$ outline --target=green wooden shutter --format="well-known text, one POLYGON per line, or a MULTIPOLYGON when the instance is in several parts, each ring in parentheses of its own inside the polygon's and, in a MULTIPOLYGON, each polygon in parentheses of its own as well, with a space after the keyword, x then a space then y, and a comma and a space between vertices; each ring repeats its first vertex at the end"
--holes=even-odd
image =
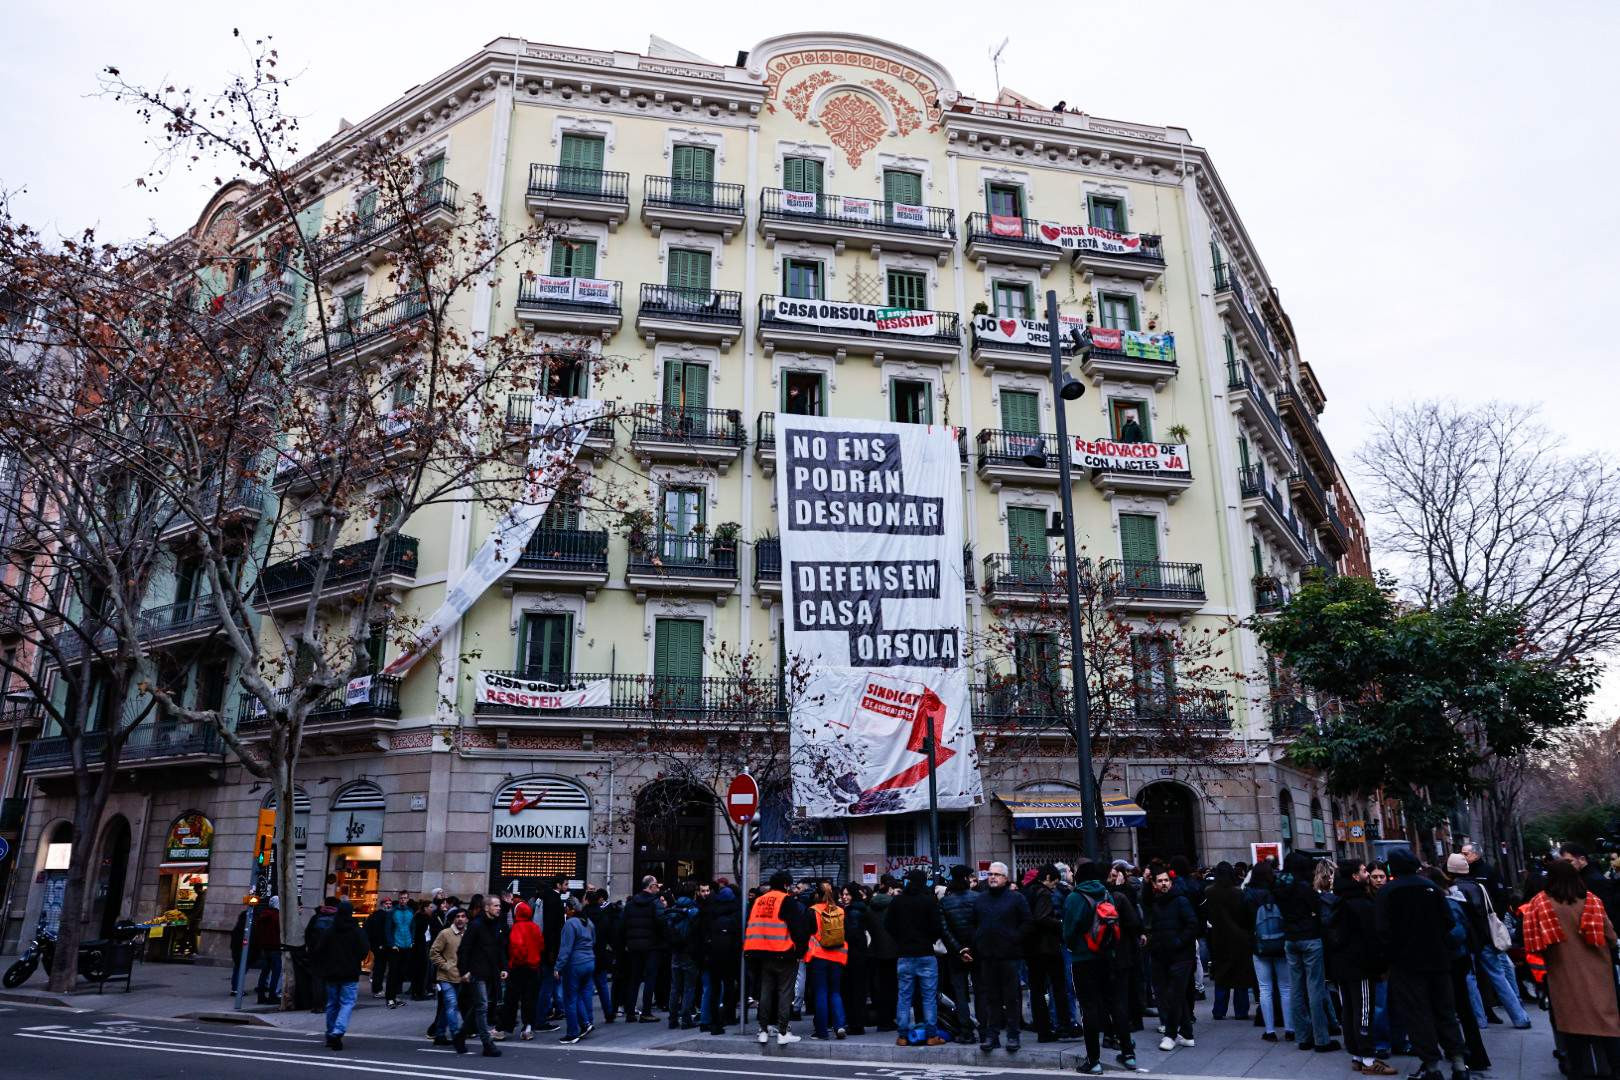
POLYGON ((596 269, 596 242, 592 240, 582 240, 559 237, 553 241, 551 256, 551 275, 563 277, 594 278, 596 269))
POLYGON ((713 148, 693 146, 675 146, 672 155, 672 194, 675 201, 690 204, 708 204, 713 201, 714 153, 713 148))
POLYGON ((824 165, 819 159, 790 157, 783 160, 783 185, 785 190, 819 194, 823 192, 824 165))
POLYGON ((375 189, 364 193, 356 203, 356 212, 362 226, 368 224, 375 214, 378 206, 378 193, 375 189))
POLYGON ((680 289, 692 299, 706 301, 711 289, 711 253, 707 251, 669 249, 668 256, 667 284, 673 289, 680 289))
POLYGON ((1240 454, 1240 467, 1243 472, 1247 472, 1249 470, 1251 463, 1249 442, 1245 436, 1240 435, 1238 439, 1238 446, 1240 454))
POLYGON ((884 197, 890 204, 897 203, 911 205, 922 205, 922 177, 919 173, 900 170, 884 170, 884 197))
POLYGON ((1159 557, 1157 519, 1154 515, 1120 514, 1119 519, 1122 557, 1127 561, 1150 563, 1157 562, 1159 557))
POLYGON ((428 159, 422 166, 422 182, 424 186, 433 184, 444 178, 445 164, 445 157, 441 154, 428 159))
POLYGON ((605 142, 601 138, 565 133, 562 138, 559 166, 558 187, 564 191, 585 194, 601 194, 603 181, 602 172, 605 157, 605 142))
POLYGON ((926 274, 913 271, 890 270, 886 274, 888 306, 894 308, 902 308, 914 310, 927 309, 926 291, 926 274))
POLYGON ((1258 540, 1253 540, 1251 547, 1251 551, 1254 576, 1259 577, 1264 576, 1264 567, 1261 546, 1258 540))
POLYGON ((654 688, 656 707, 696 706, 701 700, 701 680, 703 668, 703 624, 701 620, 677 619, 657 619, 655 626, 654 688))
POLYGON ((580 495, 577 483, 569 482, 560 487, 554 496, 540 525, 541 530, 562 531, 571 531, 579 529, 580 511, 580 495))
POLYGON ((1036 434, 1040 433, 1039 414, 1039 396, 1036 392, 1002 390, 1000 397, 1003 430, 1025 434, 1036 434))
POLYGON ((525 677, 557 681, 565 679, 571 674, 571 654, 572 624, 571 614, 532 614, 525 616, 522 628, 523 639, 519 646, 525 677))
POLYGON ((1022 507, 1009 507, 1007 513, 1007 518, 1011 571, 1017 580, 1032 583, 1043 583, 1050 580, 1050 567, 1046 537, 1047 513, 1042 509, 1022 507))
POLYGON ((823 297, 822 282, 822 265, 819 261, 792 259, 785 259, 783 265, 784 295, 795 298, 818 299, 823 297))

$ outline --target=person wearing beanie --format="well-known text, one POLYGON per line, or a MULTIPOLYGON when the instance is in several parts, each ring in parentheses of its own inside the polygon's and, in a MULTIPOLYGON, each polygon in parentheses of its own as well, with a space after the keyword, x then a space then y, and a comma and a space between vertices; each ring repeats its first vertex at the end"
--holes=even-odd
POLYGON ((1505 955, 1494 947, 1490 920, 1500 917, 1487 887, 1473 876, 1474 866, 1463 853, 1453 853, 1447 859, 1445 869, 1451 883, 1448 895, 1461 900, 1468 919, 1472 970, 1469 974, 1469 997, 1477 1025, 1482 1029, 1488 1024, 1500 1024, 1501 1020, 1492 1010, 1485 1007, 1480 997, 1479 982, 1489 980, 1499 1002, 1508 1013, 1515 1028, 1523 1030, 1530 1027, 1529 1019, 1520 1003, 1510 961, 1504 966, 1505 955))
POLYGON ((1394 848, 1387 856, 1392 878, 1375 896, 1375 919, 1378 941, 1389 964, 1389 999, 1391 1011, 1400 1016, 1419 1062, 1414 1080, 1441 1080, 1440 1062, 1450 1061, 1452 1080, 1469 1080, 1464 1040, 1451 979, 1451 914, 1444 891, 1421 875, 1418 857, 1406 848, 1394 848))
POLYGON ((1103 1070, 1099 1060, 1103 1034, 1111 1036, 1119 1049, 1116 1061, 1129 1071, 1136 1068, 1134 1045, 1125 1007, 1130 967, 1136 954, 1126 944, 1134 944, 1142 928, 1128 899, 1112 892, 1102 880, 1102 867, 1086 859, 1074 869, 1074 888, 1064 903, 1062 936, 1073 961, 1073 981, 1080 1008, 1087 1056, 1076 1069, 1083 1074, 1100 1075, 1103 1070))
POLYGON ((920 991, 924 1024, 923 1043, 929 1046, 943 1045, 945 1041, 939 1034, 937 1024, 938 965, 934 952, 934 943, 946 937, 937 898, 928 886, 928 874, 920 869, 913 869, 906 876, 903 890, 890 906, 885 916, 885 926, 897 949, 897 1045, 912 1045, 911 1028, 914 984, 920 991))
POLYGON ((355 1003, 361 967, 371 951, 366 936, 360 925, 355 922, 351 903, 345 899, 338 902, 330 929, 322 935, 310 952, 310 964, 324 982, 326 993, 326 1046, 335 1051, 343 1050, 342 1041, 355 1003))
POLYGON ((958 1022, 957 1042, 970 1045, 975 1039, 975 1026, 970 1008, 973 965, 972 944, 976 934, 977 894, 970 890, 968 868, 959 864, 952 867, 944 895, 940 900, 940 910, 945 929, 954 946, 944 956, 945 980, 958 1022))

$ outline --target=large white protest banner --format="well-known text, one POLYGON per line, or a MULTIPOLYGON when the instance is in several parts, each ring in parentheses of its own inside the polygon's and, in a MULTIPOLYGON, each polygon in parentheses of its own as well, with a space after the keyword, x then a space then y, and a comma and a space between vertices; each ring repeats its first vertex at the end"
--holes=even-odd
POLYGON ((959 448, 952 428, 777 413, 774 421, 782 462, 777 471, 777 499, 782 556, 786 651, 809 672, 804 687, 791 690, 793 799, 797 812, 812 818, 916 811, 928 806, 925 740, 931 723, 936 739, 935 768, 939 806, 959 810, 982 801, 964 654, 965 589, 962 574, 962 505, 959 448))
POLYGON ((1140 234, 1118 232, 1087 224, 1074 225, 1051 222, 1041 222, 1039 227, 1042 239, 1065 250, 1079 250, 1118 255, 1134 255, 1142 252, 1142 239, 1140 234))
POLYGON ((777 296, 770 314, 775 320, 801 323, 821 327, 901 334, 912 336, 940 336, 943 331, 935 311, 880 307, 853 303, 777 296))
POLYGON ((600 708, 610 705, 610 680, 605 678, 567 685, 558 685, 538 680, 522 679, 481 670, 475 674, 475 702, 479 704, 500 704, 517 708, 547 711, 582 708, 600 708))
POLYGON ((1148 442, 1127 442, 1108 440, 1091 440, 1076 436, 1072 441, 1071 460, 1074 465, 1085 468, 1144 473, 1179 473, 1189 471, 1186 444, 1167 444, 1148 442))
POLYGON ((588 434, 592 421, 603 413, 602 401, 535 396, 531 410, 531 442, 522 489, 516 502, 503 514, 473 560, 450 587, 442 604, 426 621, 409 647, 383 670, 386 675, 403 675, 457 623, 485 591, 517 562, 560 486, 570 478, 577 453, 588 434))

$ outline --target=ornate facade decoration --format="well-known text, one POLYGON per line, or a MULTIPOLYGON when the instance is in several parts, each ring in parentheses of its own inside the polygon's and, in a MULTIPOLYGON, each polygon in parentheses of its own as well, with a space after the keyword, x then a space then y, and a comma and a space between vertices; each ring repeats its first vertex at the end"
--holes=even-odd
POLYGON ((882 96, 894 109, 898 133, 902 136, 907 135, 921 126, 922 118, 919 110, 907 101, 899 89, 884 79, 866 80, 863 84, 882 96))
POLYGON ((822 110, 819 119, 833 144, 843 151, 851 168, 859 168, 865 154, 878 145, 888 130, 887 122, 878 106, 864 96, 852 93, 841 93, 829 98, 822 110))
MULTIPOLYGON (((804 49, 772 57, 766 68, 766 108, 774 113, 776 99, 783 94, 785 80, 799 67, 839 65, 870 71, 897 81, 900 85, 888 84, 897 97, 903 97, 903 88, 917 96, 918 106, 909 106, 913 113, 919 113, 927 119, 929 133, 939 129, 943 113, 940 103, 940 87, 933 77, 900 61, 863 52, 839 49, 804 49)), ((899 106, 889 94, 874 85, 880 79, 867 82, 901 113, 899 106)), ((804 83, 798 83, 792 89, 796 92, 804 83)), ((793 111, 785 97, 782 103, 793 111)), ((795 113, 802 120, 803 114, 795 113)))
POLYGON ((783 98, 783 103, 790 113, 803 122, 807 119, 809 108, 816 91, 838 80, 837 76, 829 70, 824 69, 809 76, 787 91, 783 98))

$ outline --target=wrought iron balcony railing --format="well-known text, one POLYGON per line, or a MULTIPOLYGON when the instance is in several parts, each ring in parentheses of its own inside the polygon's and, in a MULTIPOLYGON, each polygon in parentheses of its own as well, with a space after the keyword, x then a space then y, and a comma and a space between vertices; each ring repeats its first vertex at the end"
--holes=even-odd
POLYGON ((334 324, 325 336, 319 330, 305 338, 298 347, 299 364, 306 367, 324 359, 331 353, 361 348, 398 331, 429 314, 430 304, 420 293, 412 292, 377 305, 350 320, 334 324))
POLYGON ((376 211, 358 221, 353 231, 319 238, 312 244, 316 260, 322 264, 337 264, 376 245, 405 222, 409 213, 423 214, 438 209, 454 211, 457 205, 458 189, 456 184, 444 177, 420 186, 412 195, 408 205, 396 205, 376 211))
MULTIPOLYGON (((757 539, 754 544, 755 556, 754 579, 756 586, 762 581, 780 581, 783 567, 781 553, 780 539, 775 537, 757 539)), ((964 545, 963 554, 964 588, 975 588, 975 571, 972 545, 964 545)))
MULTIPOLYGON (((1186 729, 1196 734, 1212 736, 1229 732, 1232 722, 1227 692, 1203 689, 1171 694, 1125 691, 1108 695, 1094 691, 1087 700, 1093 732, 1102 737, 1126 737, 1144 735, 1169 729, 1186 729)), ((1057 684, 1055 679, 1013 677, 1003 682, 972 685, 972 707, 976 729, 983 731, 1071 733, 1074 721, 1074 694, 1072 688, 1057 684)))
POLYGON ((1056 434, 1019 432, 1002 429, 984 429, 977 434, 979 468, 990 466, 1014 466, 1057 470, 1059 446, 1056 434))
POLYGON ((622 311, 621 297, 623 284, 618 281, 598 281, 605 290, 602 299, 588 299, 564 298, 548 294, 536 280, 524 279, 519 282, 519 291, 516 306, 516 311, 566 311, 602 315, 616 315, 622 311))
POLYGON ((742 297, 740 292, 727 290, 697 290, 673 286, 644 283, 640 288, 640 312, 641 316, 725 325, 742 325, 742 297))
POLYGON ((737 540, 721 540, 702 534, 679 535, 666 533, 656 533, 633 538, 628 559, 629 573, 678 577, 703 577, 734 580, 737 576, 737 540))
MULTIPOLYGON (((312 588, 320 560, 316 555, 305 555, 271 564, 265 568, 259 579, 258 592, 267 600, 298 594, 312 588)), ((323 585, 327 591, 364 582, 369 576, 381 539, 375 538, 335 548, 323 585)), ((396 535, 389 540, 383 556, 380 575, 415 576, 418 560, 418 541, 415 537, 396 535)))
MULTIPOLYGON (((776 414, 770 411, 762 411, 756 418, 756 435, 755 444, 756 448, 774 452, 776 441, 774 430, 774 418, 776 414)), ((968 455, 965 427, 958 426, 954 428, 959 448, 959 459, 965 463, 968 455)))
POLYGON ((1055 241, 1042 236, 1039 221, 1031 218, 1014 218, 998 217, 993 220, 991 215, 981 212, 968 214, 966 225, 966 233, 968 242, 979 241, 1057 249, 1055 241))
POLYGON ((785 694, 777 678, 756 681, 727 678, 707 678, 654 674, 608 674, 566 673, 521 669, 488 673, 509 678, 538 681, 561 687, 577 687, 600 680, 609 681, 608 705, 559 710, 532 710, 504 703, 480 703, 474 706, 475 714, 529 715, 562 718, 596 718, 647 721, 651 716, 700 725, 744 727, 751 723, 779 722, 785 694))
MULTIPOLYGON (((759 298, 759 320, 762 328, 822 334, 832 336, 865 338, 901 342, 960 345, 960 318, 957 312, 922 309, 935 317, 935 333, 931 335, 912 335, 900 331, 857 328, 839 323, 821 324, 776 318, 774 313, 777 296, 767 293, 759 298)), ((806 303, 830 303, 825 301, 807 299, 806 303)))
POLYGON ((780 188, 764 188, 761 193, 761 214, 764 219, 787 221, 811 221, 859 231, 896 231, 949 239, 955 236, 955 212, 948 208, 925 206, 916 207, 884 200, 852 198, 846 206, 844 196, 790 192, 780 188), (805 203, 802 209, 793 204, 805 203))
POLYGON ((527 194, 531 198, 548 198, 623 203, 628 203, 629 173, 577 167, 535 163, 531 165, 527 194))
MULTIPOLYGON (((132 731, 119 752, 119 763, 133 765, 169 759, 199 757, 223 759, 224 745, 218 731, 211 726, 148 722, 132 731)), ((31 770, 62 768, 72 764, 71 746, 65 735, 35 739, 29 746, 26 767, 31 770)), ((108 734, 104 731, 90 731, 81 737, 85 763, 99 763, 106 760, 108 734)))
POLYGON ((636 405, 632 428, 632 441, 676 442, 741 448, 747 440, 739 412, 735 410, 711 409, 653 403, 636 405))
POLYGON ((1115 597, 1144 600, 1202 600, 1206 598, 1202 567, 1199 563, 1117 559, 1107 559, 1100 564, 1100 575, 1106 590, 1115 597))
POLYGON ((531 536, 516 564, 517 569, 579 572, 606 571, 609 536, 605 530, 592 530, 553 528, 540 528, 531 536))
MULTIPOLYGON (((346 687, 337 689, 317 704, 308 717, 314 722, 329 722, 335 719, 375 718, 396 719, 401 715, 399 695, 401 677, 377 674, 371 676, 364 701, 349 701, 350 695, 346 687)), ((236 730, 245 733, 268 726, 268 716, 260 711, 258 699, 244 693, 240 700, 236 730)), ((276 697, 285 705, 292 693, 290 687, 276 691, 276 697)))
POLYGON ((745 192, 742 184, 649 175, 644 178, 644 204, 662 208, 687 209, 727 214, 742 214, 744 210, 745 192))
MULTIPOLYGON (((1066 605, 1066 559, 1060 555, 1003 553, 986 554, 983 558, 983 588, 988 595, 1048 595, 1053 605, 1066 605)), ((1082 558, 1076 563, 1080 576, 1077 586, 1088 592, 1093 586, 1090 560, 1082 558)))
MULTIPOLYGON (((530 427, 535 394, 507 394, 505 424, 508 430, 525 431, 530 427)), ((608 400, 604 405, 604 415, 592 422, 588 438, 597 440, 612 441, 614 435, 613 418, 617 403, 608 400)))

